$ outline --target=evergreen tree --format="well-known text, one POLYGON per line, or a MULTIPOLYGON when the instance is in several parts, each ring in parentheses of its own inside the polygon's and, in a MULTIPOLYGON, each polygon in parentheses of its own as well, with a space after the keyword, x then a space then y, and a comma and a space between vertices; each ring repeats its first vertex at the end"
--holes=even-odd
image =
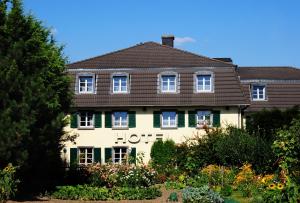
POLYGON ((20 166, 20 177, 24 184, 35 186, 38 188, 58 179, 62 168, 60 153, 62 147, 61 140, 64 134, 63 128, 66 124, 65 117, 69 110, 71 103, 72 93, 70 92, 69 85, 70 80, 65 71, 66 61, 62 53, 62 47, 57 46, 50 33, 50 30, 44 27, 40 21, 36 20, 33 16, 24 14, 20 0, 0 0, 0 168, 10 163, 20 166))

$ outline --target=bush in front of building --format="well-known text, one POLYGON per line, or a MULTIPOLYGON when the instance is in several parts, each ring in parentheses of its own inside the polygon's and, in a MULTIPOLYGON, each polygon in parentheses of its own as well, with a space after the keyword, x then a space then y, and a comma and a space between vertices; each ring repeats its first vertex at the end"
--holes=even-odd
POLYGON ((200 136, 196 136, 187 140, 183 143, 177 146, 176 153, 176 162, 179 169, 188 173, 193 176, 198 174, 199 169, 211 164, 214 164, 228 166, 235 166, 240 167, 246 162, 251 163, 255 170, 258 172, 272 171, 275 157, 268 142, 257 136, 250 135, 246 130, 240 129, 229 125, 226 129, 212 129, 208 131, 206 135, 200 136))
POLYGON ((173 174, 174 174, 174 170, 176 165, 176 146, 174 141, 169 139, 165 141, 159 140, 158 140, 154 142, 151 148, 151 154, 150 152, 151 160, 151 165, 158 173, 167 177, 173 174))
POLYGON ((104 165, 97 164, 91 165, 87 167, 88 174, 88 183, 93 186, 110 188, 117 187, 149 187, 155 184, 157 177, 157 172, 153 169, 148 166, 144 165, 130 165, 126 164, 122 165, 109 163, 111 164, 102 164, 104 165))
POLYGON ((52 193, 51 197, 56 199, 75 200, 135 200, 154 199, 162 195, 161 191, 156 187, 137 188, 131 187, 119 187, 111 188, 101 187, 97 187, 86 185, 78 185, 76 186, 58 186, 55 192, 52 193))

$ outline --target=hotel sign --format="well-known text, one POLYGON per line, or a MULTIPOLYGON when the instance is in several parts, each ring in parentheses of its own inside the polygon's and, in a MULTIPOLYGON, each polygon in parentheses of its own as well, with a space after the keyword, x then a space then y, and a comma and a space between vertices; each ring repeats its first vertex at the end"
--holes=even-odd
POLYGON ((145 143, 153 142, 156 140, 162 139, 163 138, 163 134, 162 133, 152 134, 148 134, 130 133, 116 133, 115 136, 116 138, 115 143, 117 144, 121 143, 124 144, 128 143, 132 144, 145 143))

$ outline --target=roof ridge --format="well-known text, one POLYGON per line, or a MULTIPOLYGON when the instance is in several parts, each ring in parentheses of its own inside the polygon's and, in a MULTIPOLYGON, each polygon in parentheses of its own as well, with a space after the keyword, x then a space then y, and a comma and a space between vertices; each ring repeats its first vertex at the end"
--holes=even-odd
POLYGON ((154 44, 154 45, 169 49, 181 52, 183 53, 192 55, 197 57, 209 59, 209 60, 214 61, 219 63, 228 65, 233 66, 237 66, 234 64, 230 63, 215 59, 207 57, 207 56, 200 55, 192 52, 177 48, 168 46, 167 45, 163 45, 157 42, 152 41, 148 41, 146 42, 142 42, 132 46, 114 51, 103 54, 104 55, 99 55, 85 59, 70 63, 67 65, 76 65, 76 64, 91 60, 93 59, 100 58, 117 53, 124 51, 141 46, 145 45, 146 44, 154 44))
POLYGON ((222 63, 228 65, 235 66, 237 65, 227 62, 226 62, 219 60, 215 59, 205 56, 198 54, 192 52, 177 48, 166 45, 163 45, 159 43, 150 41, 151 42, 157 45, 171 49, 172 49, 183 52, 189 54, 193 55, 197 57, 202 57, 210 60, 215 61, 219 63, 222 63))
POLYGON ((143 42, 137 44, 126 48, 120 49, 106 53, 102 55, 99 55, 85 59, 81 60, 68 64, 68 65, 72 65, 83 62, 93 59, 102 57, 113 54, 123 51, 133 48, 144 45, 146 43, 141 43, 143 42))

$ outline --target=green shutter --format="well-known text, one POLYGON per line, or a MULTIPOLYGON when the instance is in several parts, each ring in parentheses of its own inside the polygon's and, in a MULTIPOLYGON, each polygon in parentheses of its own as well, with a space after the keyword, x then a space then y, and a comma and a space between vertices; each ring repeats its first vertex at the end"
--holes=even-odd
POLYGON ((189 125, 189 127, 196 127, 196 112, 194 111, 188 111, 189 125))
POLYGON ((71 123, 71 128, 77 128, 78 126, 78 124, 77 113, 73 113, 72 115, 71 113, 71 120, 70 125, 71 123))
POLYGON ((213 127, 220 127, 220 111, 212 111, 213 116, 212 114, 213 118, 213 127))
POLYGON ((73 166, 78 164, 77 153, 77 148, 70 148, 70 166, 73 166))
POLYGON ((128 112, 129 122, 129 126, 128 124, 129 128, 135 128, 136 126, 136 112, 134 111, 130 111, 128 112))
POLYGON ((111 128, 112 126, 112 112, 105 112, 105 128, 111 128))
POLYGON ((160 122, 160 118, 161 112, 159 111, 154 111, 153 114, 153 127, 156 128, 160 128, 161 126, 160 122))
POLYGON ((112 148, 105 148, 105 163, 112 162, 112 148))
POLYGON ((94 163, 101 163, 101 148, 94 148, 94 163))
POLYGON ((136 148, 134 147, 131 148, 129 163, 132 164, 136 164, 136 148))
POLYGON ((178 127, 181 128, 181 127, 185 127, 185 111, 179 111, 177 112, 178 114, 178 127))
POLYGON ((102 126, 102 116, 101 112, 95 112, 95 126, 94 124, 95 128, 101 128, 102 126))

